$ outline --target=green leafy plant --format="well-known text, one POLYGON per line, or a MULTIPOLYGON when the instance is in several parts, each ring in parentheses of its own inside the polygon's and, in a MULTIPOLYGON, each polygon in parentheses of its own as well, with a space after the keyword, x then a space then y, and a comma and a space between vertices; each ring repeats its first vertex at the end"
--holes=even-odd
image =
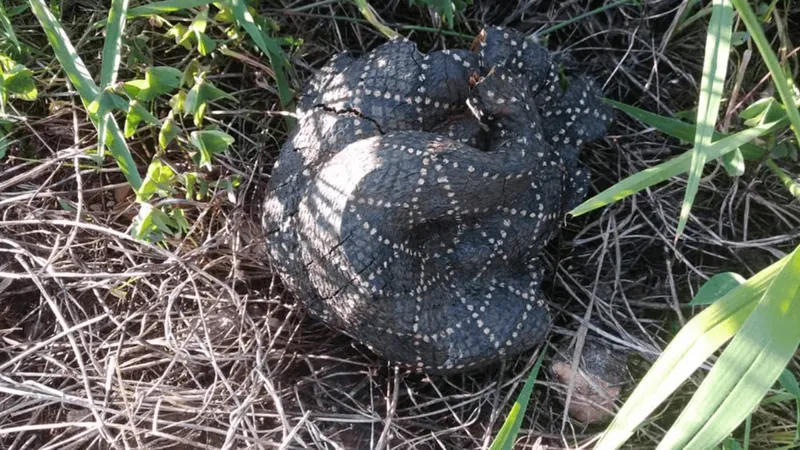
MULTIPOLYGON (((284 42, 273 37, 274 26, 243 1, 169 0, 128 8, 128 0, 115 0, 111 2, 108 18, 93 26, 106 28, 98 86, 70 41, 56 16, 43 0, 30 0, 31 5, 63 70, 78 93, 87 112, 98 133, 98 156, 101 160, 107 148, 133 190, 139 211, 132 223, 131 233, 140 239, 160 240, 167 236, 177 236, 188 229, 183 210, 170 200, 184 192, 186 199, 203 198, 213 189, 233 189, 238 183, 228 178, 207 182, 204 173, 213 169, 214 157, 225 152, 234 142, 234 138, 214 126, 208 127, 206 117, 212 104, 219 101, 236 102, 235 98, 213 84, 208 78, 214 67, 204 66, 204 59, 225 43, 242 39, 234 32, 237 27, 244 28, 255 44, 271 61, 281 103, 290 106, 293 96, 288 80, 289 65, 281 46, 284 42), (173 38, 178 45, 200 56, 190 59, 185 68, 151 65, 137 78, 121 81, 117 80, 124 44, 136 41, 125 37, 126 21, 138 18, 153 18, 158 24, 167 24, 166 39, 173 38), (146 175, 142 180, 126 141, 138 133, 142 126, 157 127, 159 155, 149 163, 146 175), (200 170, 185 176, 175 171, 159 156, 172 151, 186 152, 200 170), (186 15, 191 21, 170 24, 158 15, 168 13, 186 15), (185 130, 183 120, 188 115, 196 130, 185 130), (124 116, 124 127, 118 125, 115 115, 124 116), (167 98, 170 109, 159 118, 167 98), (224 31, 220 39, 212 38, 212 32, 224 31), (216 16, 211 14, 212 8, 217 10, 216 16)), ((9 75, 0 92, 15 96, 30 95, 35 86, 29 70, 13 66, 2 73, 9 75)), ((142 63, 146 59, 141 55, 133 59, 142 63)))
POLYGON ((422 5, 432 9, 444 19, 445 24, 452 29, 454 25, 454 17, 456 13, 460 13, 468 6, 472 4, 472 0, 410 0, 410 5, 422 5))
MULTIPOLYGON (((643 421, 720 347, 731 340, 699 388, 659 445, 660 449, 685 448, 711 448, 723 442, 730 448, 737 442, 727 438, 764 399, 765 395, 777 380, 794 390, 795 386, 786 374, 785 368, 800 344, 800 245, 793 252, 746 280, 732 274, 714 276, 698 293, 692 304, 711 304, 682 328, 629 397, 597 445, 598 449, 619 448, 643 421)), ((740 175, 742 161, 763 161, 796 196, 794 182, 774 164, 775 133, 789 125, 799 139, 800 117, 787 80, 761 29, 757 18, 747 2, 717 0, 711 9, 708 45, 696 125, 658 116, 627 105, 612 102, 615 107, 669 135, 695 144, 692 151, 627 178, 579 205, 571 214, 579 215, 620 200, 688 170, 690 179, 676 236, 680 234, 686 222, 702 169, 706 162, 722 157, 729 175, 740 175), (721 63, 727 60, 731 36, 729 27, 735 9, 760 52, 769 70, 781 100, 763 100, 745 110, 740 116, 748 128, 728 136, 713 131, 724 78, 721 63), (769 135, 766 146, 752 142, 756 138, 769 135)))
POLYGON ((32 71, 26 67, 5 56, 0 54, 0 111, 5 112, 5 105, 9 98, 14 98, 29 101, 35 101, 38 97, 38 93, 33 76, 32 71))

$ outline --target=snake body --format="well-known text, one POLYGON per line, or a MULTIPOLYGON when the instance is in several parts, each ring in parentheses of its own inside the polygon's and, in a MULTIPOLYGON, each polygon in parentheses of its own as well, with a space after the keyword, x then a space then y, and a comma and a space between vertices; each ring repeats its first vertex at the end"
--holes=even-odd
POLYGON ((578 147, 603 135, 611 117, 590 80, 576 76, 564 89, 558 68, 545 48, 513 30, 493 27, 481 32, 472 49, 435 51, 424 56, 410 40, 394 39, 357 58, 345 52, 334 57, 308 82, 297 105, 298 122, 272 169, 262 223, 268 234, 269 260, 286 285, 314 317, 358 340, 384 358, 432 373, 448 373, 484 365, 525 350, 541 342, 551 318, 539 287, 544 273, 539 255, 568 210, 580 203, 588 190, 588 172, 578 160, 578 147))

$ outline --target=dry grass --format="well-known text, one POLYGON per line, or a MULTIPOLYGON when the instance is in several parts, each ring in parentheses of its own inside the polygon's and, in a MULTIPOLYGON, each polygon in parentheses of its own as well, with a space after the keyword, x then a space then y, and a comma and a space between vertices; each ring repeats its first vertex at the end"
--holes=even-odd
MULTIPOLYGON (((166 246, 146 245, 127 236, 133 208, 123 177, 111 162, 98 171, 85 154, 97 138, 32 21, 20 37, 42 49, 37 68, 48 85, 35 105, 13 103, 14 113, 28 118, 21 131, 27 146, 12 148, 0 176, 0 448, 26 449, 149 448, 366 448, 467 449, 484 447, 496 432, 541 348, 478 373, 432 378, 399 372, 362 347, 309 319, 269 271, 258 226, 257 205, 285 132, 271 81, 257 62, 228 61, 212 80, 240 103, 216 106, 210 118, 238 140, 233 150, 215 165, 219 176, 239 174, 245 182, 234 193, 220 192, 204 202, 181 200, 193 227, 189 235, 166 246)), ((557 315, 545 352, 572 346, 578 337, 597 340, 632 355, 631 383, 647 367, 636 360, 652 360, 692 311, 684 305, 707 277, 730 269, 748 277, 797 243, 800 233, 800 207, 769 172, 759 169, 733 181, 717 166, 704 180, 683 240, 672 243, 685 180, 675 180, 596 213, 571 221, 547 252, 551 275, 546 289, 557 315)), ((608 97, 664 114, 693 108, 702 60, 703 26, 675 32, 671 26, 681 1, 652 1, 642 9, 623 5, 549 33, 549 47, 562 50, 567 63, 600 79, 608 97)), ((291 57, 300 81, 336 51, 369 49, 383 40, 348 2, 324 1, 314 3, 284 1, 262 11, 281 24, 283 34, 305 39, 304 47, 291 57)), ((606 139, 583 152, 597 190, 685 150, 684 146, 621 115, 606 139)), ((542 376, 526 418, 518 448, 571 448, 588 446, 602 427, 585 427, 564 417, 566 388, 542 376)), ((458 20, 458 33, 476 34, 483 23, 508 25, 533 33, 587 11, 587 2, 479 2, 458 20)), ((402 0, 372 3, 383 20, 429 49, 463 45, 463 38, 436 33, 437 19, 402 0)), ((102 39, 86 28, 87 16, 104 17, 93 2, 78 2, 65 9, 65 22, 87 59, 96 63, 102 39)), ((753 446, 761 448, 793 428, 793 409, 779 404, 760 409, 754 420, 753 446)), ((150 37, 153 58, 160 64, 179 66, 182 56, 144 20, 131 24, 150 37)), ((668 403, 635 439, 638 448, 652 448, 680 408, 668 403)), ((143 169, 153 154, 153 136, 140 132, 132 146, 143 169)), ((750 92, 767 71, 751 63, 739 94, 758 98, 760 91, 750 92)))

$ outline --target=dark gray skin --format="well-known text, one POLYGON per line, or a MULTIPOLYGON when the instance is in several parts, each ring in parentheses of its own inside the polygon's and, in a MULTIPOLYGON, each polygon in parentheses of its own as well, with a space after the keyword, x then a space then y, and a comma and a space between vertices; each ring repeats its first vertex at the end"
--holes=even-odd
POLYGON ((546 49, 510 29, 490 28, 476 40, 475 51, 453 50, 421 55, 408 40, 392 40, 357 60, 345 53, 333 58, 308 84, 298 104, 298 126, 284 146, 272 172, 263 220, 271 263, 286 285, 308 308, 311 315, 353 337, 387 359, 430 373, 450 373, 491 363, 533 347, 542 341, 551 320, 539 285, 544 275, 539 253, 556 231, 565 214, 586 196, 589 175, 578 159, 578 147, 605 134, 611 112, 600 102, 590 81, 574 78, 565 92, 560 88, 558 73, 546 49))

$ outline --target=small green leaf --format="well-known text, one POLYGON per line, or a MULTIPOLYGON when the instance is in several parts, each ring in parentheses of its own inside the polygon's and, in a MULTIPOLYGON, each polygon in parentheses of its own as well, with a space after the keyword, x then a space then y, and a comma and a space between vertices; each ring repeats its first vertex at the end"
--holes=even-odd
POLYGON ((768 97, 764 103, 755 102, 756 107, 751 110, 746 110, 748 118, 744 121, 745 125, 752 127, 763 123, 776 121, 786 118, 786 112, 782 105, 778 101, 771 97, 768 97))
POLYGON ((194 122, 197 127, 202 126, 202 119, 205 113, 207 106, 207 102, 224 98, 236 101, 234 97, 217 88, 211 83, 201 78, 195 84, 185 97, 183 106, 185 113, 194 115, 194 122))
POLYGON ((194 194, 195 184, 198 179, 198 174, 195 172, 188 172, 183 174, 183 183, 186 190, 186 198, 190 200, 194 198, 194 194))
POLYGON ((738 114, 739 118, 743 120, 751 119, 763 113, 763 111, 777 101, 772 97, 765 97, 754 102, 738 114))
POLYGON ((167 211, 155 207, 147 203, 140 203, 140 209, 138 214, 134 220, 131 230, 131 234, 138 239, 154 242, 162 241, 165 234, 178 236, 190 227, 182 210, 177 208, 171 208, 167 211))
POLYGON ((212 52, 213 52, 216 47, 215 41, 204 33, 198 33, 197 36, 198 43, 197 45, 198 51, 201 55, 206 56, 212 52))
POLYGON ((174 117, 171 111, 167 118, 164 122, 159 133, 158 142, 159 140, 159 145, 162 151, 166 149, 170 142, 177 137, 178 133, 178 127, 175 122, 174 117))
POLYGON ((176 230, 175 236, 179 236, 182 232, 183 233, 189 230, 190 226, 185 216, 184 210, 180 208, 174 208, 171 212, 172 225, 176 230))
POLYGON ((165 37, 170 37, 174 38, 176 44, 181 46, 187 50, 191 50, 191 40, 195 34, 189 32, 188 27, 179 23, 174 25, 165 33, 165 37))
POLYGON ((199 131, 193 131, 190 135, 189 141, 198 151, 193 156, 195 162, 199 167, 210 169, 214 154, 222 153, 226 151, 228 147, 234 143, 234 138, 224 132, 217 130, 201 130, 199 131))
POLYGON ((137 100, 131 100, 131 106, 127 113, 125 122, 124 127, 124 134, 125 138, 129 138, 134 135, 138 126, 142 119, 142 117, 138 110, 135 108, 134 103, 138 104, 137 100))
POLYGON ((233 14, 232 9, 222 6, 214 17, 214 21, 221 23, 230 24, 234 23, 235 19, 233 14))
POLYGON ((208 8, 203 7, 192 22, 189 27, 190 30, 200 34, 204 34, 207 28, 208 18, 208 8))
POLYGON ((159 159, 155 159, 149 165, 147 174, 140 189, 136 193, 138 202, 147 202, 156 194, 167 196, 175 192, 172 186, 175 180, 175 174, 171 167, 163 163, 159 159))
POLYGON ((744 157, 740 148, 737 148, 736 150, 724 155, 720 158, 727 173, 732 177, 738 177, 743 175, 745 171, 745 166, 744 157))
POLYGON ((194 84, 195 78, 200 72, 200 63, 194 58, 185 68, 180 80, 180 86, 185 86, 191 88, 194 84))
POLYGON ((4 131, 0 130, 0 161, 1 161, 6 157, 10 144, 7 137, 6 133, 4 131))
POLYGON ((692 306, 709 305, 725 295, 746 281, 741 275, 731 272, 719 273, 713 276, 700 288, 695 296, 688 305, 692 306))
POLYGON ((167 94, 179 87, 182 74, 179 70, 171 67, 152 67, 147 69, 144 79, 133 80, 123 83, 123 88, 128 96, 141 102, 149 102, 161 95, 167 94))
POLYGON ((150 89, 155 91, 159 95, 168 93, 178 88, 181 82, 182 72, 176 68, 165 66, 150 67, 146 72, 145 78, 148 82, 150 89))
POLYGON ((794 441, 796 442, 800 441, 800 386, 797 379, 789 369, 785 369, 780 376, 778 380, 781 386, 787 391, 794 396, 795 401, 797 422, 795 429, 795 434, 794 441))
POLYGON ((38 97, 38 92, 32 74, 31 70, 19 64, 15 64, 10 70, 2 74, 2 86, 12 97, 27 101, 35 101, 38 97))
POLYGON ((749 39, 749 33, 745 31, 739 31, 733 33, 731 39, 731 45, 737 47, 746 43, 749 39))
POLYGON ((131 230, 131 235, 137 239, 144 240, 150 236, 155 231, 155 227, 153 223, 153 219, 154 211, 158 210, 148 203, 141 203, 139 206, 139 211, 137 215, 133 220, 131 230))
POLYGON ((187 91, 181 90, 174 95, 169 99, 169 104, 173 111, 180 113, 185 110, 185 100, 187 95, 187 91))

